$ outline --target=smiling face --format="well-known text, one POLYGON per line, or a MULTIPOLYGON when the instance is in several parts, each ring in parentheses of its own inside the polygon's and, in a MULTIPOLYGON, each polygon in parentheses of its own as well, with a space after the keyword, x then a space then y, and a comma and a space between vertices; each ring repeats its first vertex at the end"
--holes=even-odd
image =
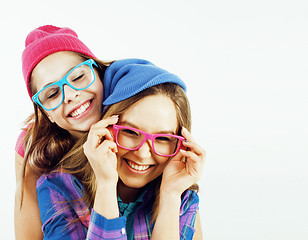
MULTIPOLYGON (((178 130, 178 124, 175 106, 168 96, 161 95, 151 95, 153 96, 148 96, 140 100, 126 110, 120 117, 118 124, 120 125, 133 127, 152 134, 157 133, 177 134, 178 130)), ((154 153, 150 140, 147 140, 139 150, 126 150, 118 147, 118 175, 121 180, 120 183, 130 188, 141 188, 161 175, 168 161, 169 157, 162 157, 154 153)))
MULTIPOLYGON (((81 132, 89 130, 92 124, 96 123, 100 118, 102 109, 103 91, 103 85, 96 70, 95 72, 96 79, 92 85, 86 89, 82 90, 75 90, 66 85, 63 86, 64 94, 64 99, 62 104, 57 108, 53 110, 45 112, 51 121, 56 123, 60 127, 70 132, 73 136, 77 136, 81 132)), ((76 53, 66 51, 64 52, 56 52, 46 57, 41 61, 37 65, 33 70, 31 77, 31 88, 34 89, 33 94, 34 94, 48 84, 58 81, 64 77, 71 69, 85 60, 76 53)))

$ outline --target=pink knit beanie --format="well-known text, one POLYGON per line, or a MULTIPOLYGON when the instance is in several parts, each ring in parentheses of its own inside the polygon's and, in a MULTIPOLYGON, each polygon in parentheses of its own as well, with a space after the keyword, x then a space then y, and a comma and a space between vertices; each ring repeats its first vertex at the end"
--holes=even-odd
POLYGON ((29 96, 32 97, 29 81, 30 81, 30 76, 33 69, 42 59, 51 54, 56 52, 63 51, 72 51, 84 54, 90 57, 95 58, 95 56, 89 49, 86 45, 79 40, 77 35, 74 31, 69 28, 62 28, 50 25, 46 25, 35 29, 29 33, 26 39, 25 44, 25 48, 22 55, 22 69, 24 78, 27 88, 29 96))

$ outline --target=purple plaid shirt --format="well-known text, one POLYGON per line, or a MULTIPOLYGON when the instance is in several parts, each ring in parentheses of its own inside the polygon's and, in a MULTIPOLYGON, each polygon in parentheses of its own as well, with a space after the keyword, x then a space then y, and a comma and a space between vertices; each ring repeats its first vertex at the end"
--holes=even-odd
MULTIPOLYGON (((81 239, 89 239, 93 240, 104 239, 127 239, 126 228, 133 228, 134 239, 150 239, 154 224, 150 224, 151 218, 151 212, 154 200, 153 193, 150 187, 146 190, 143 198, 143 202, 134 214, 133 226, 126 226, 126 217, 122 216, 115 219, 107 219, 93 210, 90 210, 82 199, 84 190, 79 180, 72 175, 64 173, 51 173, 53 174, 44 175, 39 178, 37 182, 37 188, 38 200, 42 223, 42 230, 44 233, 44 239, 72 239, 76 240, 81 239)), ((195 219, 199 201, 198 195, 193 191, 188 190, 183 194, 180 212, 180 239, 192 239, 195 231, 194 227, 195 219)))

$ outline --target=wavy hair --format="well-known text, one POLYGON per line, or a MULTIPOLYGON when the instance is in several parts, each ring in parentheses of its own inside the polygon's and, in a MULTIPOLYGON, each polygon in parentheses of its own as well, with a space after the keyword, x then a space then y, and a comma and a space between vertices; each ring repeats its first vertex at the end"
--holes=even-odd
MULTIPOLYGON (((22 204, 24 184, 26 169, 29 166, 38 176, 42 174, 47 173, 55 169, 59 162, 69 151, 72 148, 76 141, 68 131, 59 127, 56 123, 52 123, 48 118, 44 110, 33 102, 34 108, 34 113, 29 116, 25 122, 25 126, 26 133, 23 146, 25 150, 24 162, 23 162, 20 182, 21 186, 21 197, 20 208, 22 204)), ((112 62, 106 62, 96 59, 92 59, 97 63, 98 67, 94 66, 97 71, 101 81, 103 81, 105 70, 112 62)), ((75 53, 85 60, 89 59, 91 57, 80 53, 75 53)), ((33 92, 33 87, 30 88, 33 92)))
MULTIPOLYGON (((160 94, 169 97, 173 102, 177 113, 178 129, 178 134, 181 135, 181 127, 186 127, 190 132, 191 128, 191 114, 190 105, 184 90, 176 84, 170 83, 164 83, 149 88, 125 100, 107 107, 103 113, 103 119, 113 115, 117 115, 121 116, 128 108, 141 99, 147 96, 160 94)), ((81 182, 85 190, 83 198, 90 210, 93 206, 96 192, 96 182, 94 173, 83 151, 83 145, 88 137, 86 133, 74 146, 71 150, 59 163, 56 171, 59 171, 71 174, 78 178, 81 182)), ((155 201, 152 210, 152 223, 157 218, 158 210, 160 182, 160 176, 155 180, 155 201)), ((197 184, 193 184, 189 189, 197 191, 199 188, 197 184)))

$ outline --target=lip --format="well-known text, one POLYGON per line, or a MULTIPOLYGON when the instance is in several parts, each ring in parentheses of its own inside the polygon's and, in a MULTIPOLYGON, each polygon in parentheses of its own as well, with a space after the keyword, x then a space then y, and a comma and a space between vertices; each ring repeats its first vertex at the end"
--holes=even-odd
POLYGON ((136 174, 142 175, 147 173, 148 172, 152 170, 152 167, 155 165, 147 164, 139 164, 135 162, 124 158, 123 161, 124 162, 126 167, 131 173, 136 174), (135 165, 144 166, 151 166, 145 170, 136 170, 131 167, 128 163, 128 161, 129 161, 135 164, 135 165))
POLYGON ((78 120, 82 118, 88 114, 91 110, 93 106, 93 99, 88 99, 90 100, 87 100, 75 107, 71 110, 70 111, 68 115, 67 113, 67 117, 74 120, 78 120), (90 102, 90 104, 88 108, 85 110, 87 111, 85 111, 79 115, 75 117, 72 117, 71 114, 73 112, 77 109, 79 108, 86 103, 89 102, 90 102))

